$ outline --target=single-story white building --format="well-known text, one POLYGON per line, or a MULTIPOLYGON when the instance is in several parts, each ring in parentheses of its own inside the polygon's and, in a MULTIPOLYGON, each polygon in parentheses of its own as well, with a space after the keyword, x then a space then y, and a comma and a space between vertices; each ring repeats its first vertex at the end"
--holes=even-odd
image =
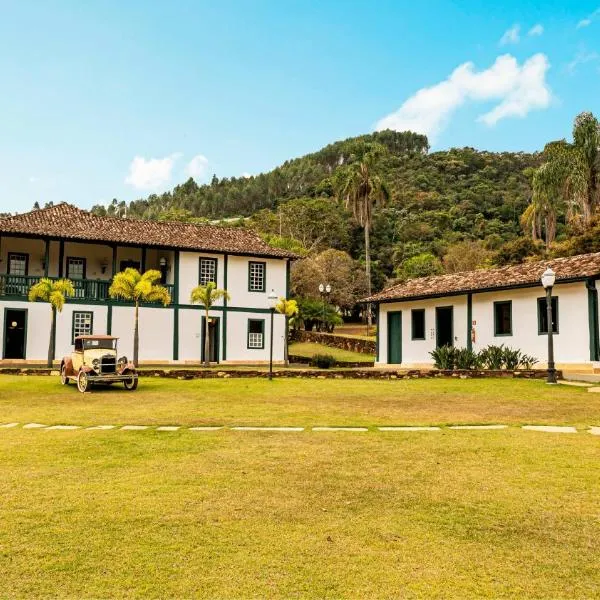
POLYGON ((509 346, 539 359, 538 367, 545 367, 547 360, 547 342, 548 324, 545 293, 540 281, 542 273, 549 267, 556 272, 556 281, 552 294, 554 349, 557 368, 592 371, 600 368, 599 324, 600 318, 596 283, 600 277, 600 253, 595 253, 504 267, 413 279, 390 287, 365 300, 377 304, 378 339, 376 364, 381 366, 397 364, 408 367, 431 367, 433 362, 430 352, 437 347, 448 345, 468 348, 477 351, 491 344, 509 346))
MULTIPOLYGON (((42 277, 58 278, 67 277, 73 281, 76 293, 57 316, 55 359, 71 352, 74 336, 82 334, 110 334, 120 337, 119 352, 131 357, 133 346, 134 309, 132 304, 110 298, 108 291, 113 275, 129 266, 140 270, 155 269, 161 272, 161 282, 171 291, 172 303, 168 306, 147 303, 140 308, 140 362, 198 362, 203 358, 204 346, 202 342, 206 325, 204 307, 190 303, 190 292, 195 286, 212 281, 229 292, 230 299, 219 302, 209 311, 210 360, 226 363, 260 363, 269 361, 271 313, 267 296, 273 291, 279 297, 288 297, 291 253, 268 245, 254 232, 245 228, 100 217, 64 203, 52 207, 0 219, 0 336, 3 362, 41 362, 47 359, 52 314, 47 303, 28 301, 28 290, 42 277)), ((273 357, 277 363, 284 359, 285 316, 274 314, 273 357)))

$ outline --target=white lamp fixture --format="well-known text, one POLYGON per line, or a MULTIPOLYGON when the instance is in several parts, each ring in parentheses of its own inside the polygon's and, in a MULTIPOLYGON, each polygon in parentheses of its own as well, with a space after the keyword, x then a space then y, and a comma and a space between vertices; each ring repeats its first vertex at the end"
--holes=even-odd
POLYGON ((322 284, 319 284, 319 288, 318 288, 320 293, 324 293, 325 289, 325 288, 324 284, 320 283, 322 284))
POLYGON ((328 294, 331 292, 331 288, 332 289, 330 284, 327 284, 325 288, 326 293, 328 294))
POLYGON ((556 274, 551 268, 547 268, 543 274, 541 278, 542 285, 546 289, 553 287, 555 283, 556 278, 556 274))
POLYGON ((276 307, 278 300, 278 296, 272 289, 268 296, 268 300, 269 308, 273 309, 276 307))

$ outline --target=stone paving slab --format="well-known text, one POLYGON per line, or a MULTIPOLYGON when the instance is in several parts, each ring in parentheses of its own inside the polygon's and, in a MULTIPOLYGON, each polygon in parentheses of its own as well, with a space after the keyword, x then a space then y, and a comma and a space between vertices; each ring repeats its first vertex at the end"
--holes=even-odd
POLYGON ((495 424, 497 425, 458 425, 450 426, 449 429, 458 430, 495 430, 504 429, 508 427, 507 425, 495 424))
POLYGON ((377 429, 384 432, 396 431, 400 432, 405 431, 440 431, 442 428, 435 426, 382 426, 377 429))
POLYGON ((600 393, 600 386, 595 386, 591 387, 588 387, 588 392, 595 393, 600 393))
POLYGON ((189 431, 215 431, 223 429, 223 426, 195 426, 197 427, 193 427, 189 428, 189 431))
POLYGON ((164 431, 169 432, 178 431, 180 428, 180 426, 160 426, 156 428, 156 431, 164 431))
POLYGON ((600 437, 600 427, 590 427, 590 429, 588 430, 590 434, 595 435, 599 435, 600 437))
POLYGON ((10 423, 0 424, 0 429, 6 429, 15 427, 19 425, 19 423, 17 422, 12 422, 14 423, 10 423))
POLYGON ((86 430, 109 430, 114 429, 117 427, 114 425, 99 425, 95 426, 91 426, 86 428, 86 430))
POLYGON ((560 380, 557 382, 561 385, 564 385, 576 387, 590 387, 594 384, 579 381, 575 381, 560 380))
POLYGON ((44 428, 47 426, 46 425, 38 423, 28 423, 23 426, 23 429, 37 429, 44 428))
POLYGON ((54 425, 56 426, 51 426, 46 428, 46 430, 76 430, 81 428, 80 426, 74 425, 54 425))
POLYGON ((544 432, 559 433, 577 433, 577 429, 575 427, 567 426, 553 426, 531 425, 526 425, 521 428, 527 430, 544 432))
POLYGON ((265 431, 288 432, 299 432, 304 431, 304 427, 299 427, 259 426, 235 426, 230 428, 231 430, 238 431, 265 431))
POLYGON ((337 431, 356 432, 367 432, 369 428, 365 427, 337 427, 321 426, 316 427, 312 427, 312 431, 321 432, 333 432, 337 431))
POLYGON ((134 431, 140 430, 144 430, 148 429, 149 426, 141 425, 126 425, 122 427, 121 426, 121 430, 136 430, 134 431))

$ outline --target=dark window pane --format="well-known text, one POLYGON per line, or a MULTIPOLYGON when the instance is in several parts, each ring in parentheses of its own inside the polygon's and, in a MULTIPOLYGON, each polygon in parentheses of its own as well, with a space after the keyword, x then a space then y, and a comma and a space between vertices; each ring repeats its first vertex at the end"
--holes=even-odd
POLYGON ((512 335, 512 319, 511 310, 512 306, 510 300, 505 302, 496 302, 494 305, 494 311, 495 335, 512 335))
MULTIPOLYGON (((538 299, 538 322, 539 326, 538 329, 540 334, 547 334, 548 332, 547 306, 545 297, 538 299)), ((553 333, 558 333, 558 297, 553 296, 551 300, 552 312, 552 329, 553 333)))
POLYGON ((412 320, 412 339, 419 340, 425 339, 425 309, 416 309, 411 312, 412 320))

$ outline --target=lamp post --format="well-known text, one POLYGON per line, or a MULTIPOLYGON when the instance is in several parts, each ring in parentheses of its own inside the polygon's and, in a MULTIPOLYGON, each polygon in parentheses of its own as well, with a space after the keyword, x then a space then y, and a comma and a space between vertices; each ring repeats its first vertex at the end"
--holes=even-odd
POLYGON ((270 340, 269 363, 269 380, 272 380, 273 376, 273 341, 274 319, 275 308, 278 301, 278 297, 272 289, 268 296, 268 302, 270 310, 270 340))
POLYGON ((321 283, 318 288, 321 295, 322 303, 322 314, 323 328, 325 325, 325 298, 331 293, 332 289, 331 284, 325 284, 321 283))
POLYGON ((553 322, 552 299, 552 290, 556 277, 555 273, 550 267, 542 274, 541 281, 546 293, 547 330, 548 340, 548 353, 547 384, 555 384, 557 383, 554 359, 553 336, 553 322))

